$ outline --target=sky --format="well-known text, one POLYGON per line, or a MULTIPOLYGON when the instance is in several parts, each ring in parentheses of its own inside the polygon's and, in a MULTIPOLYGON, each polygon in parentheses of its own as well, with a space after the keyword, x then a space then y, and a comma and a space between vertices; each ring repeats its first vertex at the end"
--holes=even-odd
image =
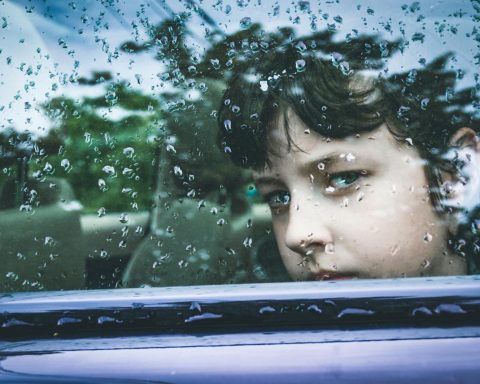
MULTIPOLYGON (((470 34, 475 26, 472 17, 475 13, 470 1, 428 0, 417 3, 397 0, 373 1, 332 0, 328 1, 214 0, 153 0, 143 1, 97 0, 65 1, 43 0, 0 0, 0 130, 11 126, 20 131, 27 130, 37 135, 46 134, 53 124, 42 113, 40 105, 48 99, 62 94, 78 99, 83 97, 101 95, 105 85, 81 86, 74 80, 83 77, 90 78, 93 71, 111 71, 115 79, 129 81, 133 87, 152 94, 152 87, 158 89, 159 76, 165 68, 148 53, 132 55, 117 50, 123 42, 135 39, 141 41, 147 37, 141 20, 147 20, 152 25, 181 11, 191 12, 189 43, 200 49, 206 47, 205 31, 216 29, 228 35, 251 22, 261 22, 265 31, 272 31, 281 26, 291 26, 301 34, 312 33, 312 19, 318 31, 334 25, 339 40, 354 30, 367 33, 378 32, 390 40, 403 35, 409 39, 417 33, 424 34, 423 41, 411 40, 406 52, 393 58, 388 65, 390 72, 401 71, 419 66, 418 60, 422 57, 429 61, 443 52, 454 51, 457 59, 451 65, 467 70, 460 86, 471 85, 478 70, 474 57, 480 50, 478 44, 470 34), (199 16, 203 11, 207 17, 199 16)), ((122 112, 112 109, 110 118, 118 118, 122 112)))

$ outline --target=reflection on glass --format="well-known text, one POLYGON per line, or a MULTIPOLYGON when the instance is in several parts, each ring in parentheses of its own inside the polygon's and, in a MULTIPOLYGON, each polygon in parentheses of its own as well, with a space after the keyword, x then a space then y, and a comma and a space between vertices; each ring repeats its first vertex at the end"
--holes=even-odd
POLYGON ((361 0, 353 7, 342 3, 229 1, 102 2, 90 0, 67 2, 17 0, 0 4, 0 86, 0 165, 0 284, 2 291, 19 291, 365 278, 478 274, 480 174, 477 5, 467 1, 440 3, 433 1, 400 5, 395 1, 379 4, 361 0))

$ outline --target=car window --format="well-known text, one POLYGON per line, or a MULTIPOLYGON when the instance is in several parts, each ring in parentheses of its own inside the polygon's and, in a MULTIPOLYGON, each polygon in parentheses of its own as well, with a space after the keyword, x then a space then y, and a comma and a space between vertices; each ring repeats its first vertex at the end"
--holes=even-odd
POLYGON ((342 1, 198 0, 141 2, 89 0, 67 2, 14 0, 0 2, 0 284, 2 292, 25 291, 382 278, 476 274, 480 265, 479 214, 480 183, 479 94, 480 4, 476 1, 342 1))

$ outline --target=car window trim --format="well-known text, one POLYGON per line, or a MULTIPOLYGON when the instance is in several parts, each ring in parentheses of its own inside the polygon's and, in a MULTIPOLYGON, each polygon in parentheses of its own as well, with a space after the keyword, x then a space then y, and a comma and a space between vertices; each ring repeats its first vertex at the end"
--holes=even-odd
POLYGON ((352 330, 409 327, 465 327, 478 325, 480 318, 480 279, 476 276, 343 281, 333 282, 304 282, 128 289, 81 291, 67 291, 5 294, 0 297, 0 340, 23 340, 70 337, 104 337, 138 335, 193 334, 210 334, 288 330, 352 330))

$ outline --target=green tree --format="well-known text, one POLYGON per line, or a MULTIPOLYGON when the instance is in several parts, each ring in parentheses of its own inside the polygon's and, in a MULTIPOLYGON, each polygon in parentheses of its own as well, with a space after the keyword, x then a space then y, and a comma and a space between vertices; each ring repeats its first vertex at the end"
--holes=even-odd
POLYGON ((153 183, 156 137, 161 114, 158 109, 158 100, 130 88, 124 83, 116 83, 108 82, 105 95, 95 98, 84 98, 78 101, 67 98, 56 98, 45 104, 45 111, 56 123, 56 128, 52 130, 48 136, 40 140, 39 146, 57 149, 35 155, 35 164, 33 168, 33 176, 39 180, 46 176, 53 175, 66 178, 72 185, 78 198, 87 211, 96 211, 104 207, 107 211, 119 211, 143 209, 150 209, 153 183), (112 120, 109 111, 120 111, 124 117, 112 120))

